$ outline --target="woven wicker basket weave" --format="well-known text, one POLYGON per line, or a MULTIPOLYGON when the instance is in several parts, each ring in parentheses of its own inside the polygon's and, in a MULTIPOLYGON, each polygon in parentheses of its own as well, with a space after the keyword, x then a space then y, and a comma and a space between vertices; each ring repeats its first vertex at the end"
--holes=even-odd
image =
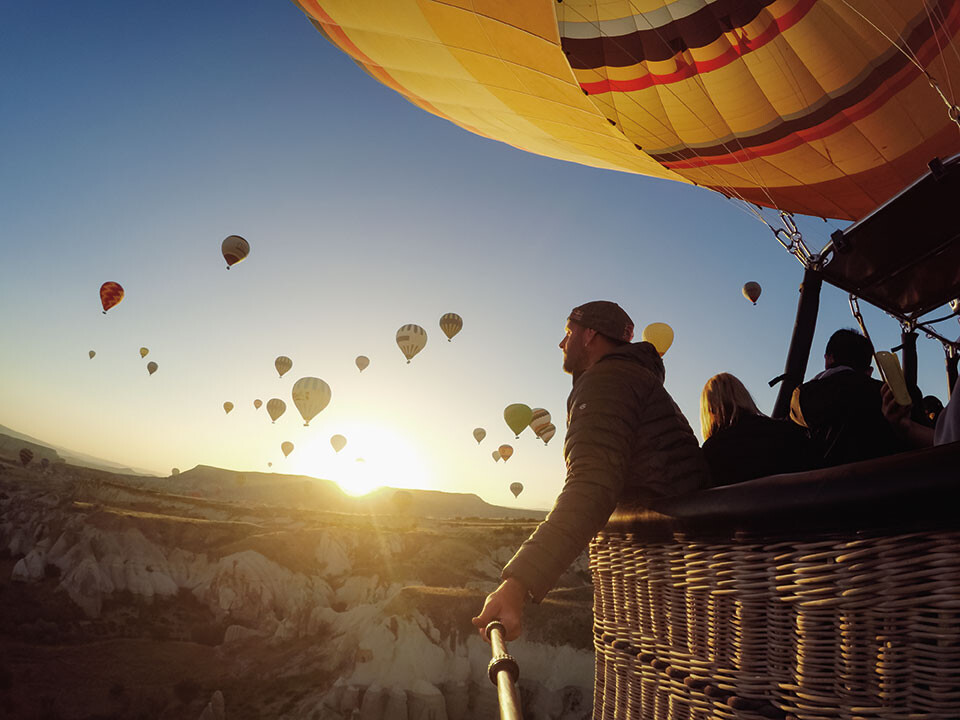
MULTIPOLYGON (((591 543, 590 558, 594 581, 594 624, 596 659, 594 714, 595 719, 677 720, 795 718, 799 720, 960 720, 960 514, 953 520, 960 472, 955 448, 948 469, 916 493, 917 476, 900 473, 901 497, 876 513, 885 526, 864 529, 863 512, 850 527, 807 531, 803 524, 816 507, 804 507, 788 532, 703 532, 710 523, 701 519, 699 528, 668 532, 649 532, 650 521, 612 522, 591 543), (902 511, 913 501, 927 507, 927 527, 906 529, 918 516, 902 511), (949 513, 932 511, 949 496, 949 513), (938 483, 947 495, 931 490, 938 483)), ((718 489, 727 495, 781 491, 792 484, 823 480, 781 475, 789 480, 718 489)), ((871 485, 863 483, 864 497, 869 497, 871 485)), ((831 504, 829 493, 819 501, 831 504)))

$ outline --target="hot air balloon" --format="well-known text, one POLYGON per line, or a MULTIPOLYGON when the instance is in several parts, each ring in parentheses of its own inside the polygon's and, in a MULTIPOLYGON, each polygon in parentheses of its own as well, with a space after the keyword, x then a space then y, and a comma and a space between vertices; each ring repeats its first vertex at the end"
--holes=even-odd
POLYGON ((504 462, 508 461, 514 452, 512 446, 504 444, 498 448, 500 455, 504 462))
POLYGON ((347 440, 344 436, 339 434, 334 434, 330 439, 330 443, 334 450, 338 453, 346 446, 347 440))
POLYGON ((755 305, 762 291, 760 284, 756 282, 751 281, 744 284, 742 290, 743 296, 755 305))
POLYGON ((269 462, 267 463, 268 467, 272 467, 272 462, 269 462))
POLYGON ((517 403, 509 405, 503 411, 504 420, 518 439, 520 434, 530 423, 533 415, 533 412, 530 407, 524 404, 517 403))
POLYGON ((153 374, 157 371, 158 367, 158 363, 152 361, 147 364, 147 368, 149 375, 153 374))
POLYGON ((550 439, 555 435, 556 431, 556 427, 551 423, 545 427, 537 434, 539 438, 543 441, 545 445, 548 444, 550 439))
POLYGON ((541 408, 534 408, 532 411, 532 415, 529 426, 539 438, 542 429, 551 424, 551 416, 549 412, 541 408))
POLYGON ((124 298, 124 291, 121 285, 116 282, 109 281, 102 284, 100 291, 100 297, 104 315, 111 308, 118 304, 124 298))
POLYGON ((174 467, 171 471, 171 476, 176 476, 180 474, 180 472, 179 468, 174 467))
POLYGON ((644 329, 642 335, 642 340, 653 344, 660 356, 664 356, 667 351, 673 343, 674 337, 673 329, 665 323, 657 322, 647 325, 644 329))
POLYGON ((89 358, 92 359, 95 357, 96 353, 94 350, 90 350, 88 353, 89 358))
POLYGON ((522 492, 525 487, 519 482, 515 482, 510 485, 510 490, 516 499, 522 492))
POLYGON ((427 334, 423 328, 414 324, 408 324, 403 326, 397 331, 396 338, 397 344, 407 359, 408 365, 412 358, 422 350, 427 341, 427 334))
POLYGON ((226 414, 230 413, 234 407, 233 403, 228 401, 223 403, 223 408, 226 414))
POLYGON ((281 416, 282 416, 286 409, 286 405, 284 401, 278 398, 272 398, 267 403, 267 411, 273 423, 281 416))
POLYGON ((45 470, 49 468, 50 463, 49 458, 45 457, 43 457, 40 461, 41 468, 45 470))
POLYGON ((293 364, 291 358, 284 356, 278 356, 275 361, 275 367, 279 373, 279 377, 281 377, 292 368, 293 364))
POLYGON ((960 24, 953 22, 952 6, 918 0, 730 5, 729 12, 700 0, 679 11, 675 0, 615 3, 587 0, 529 3, 466 4, 426 3, 419 0, 393 0, 387 14, 379 3, 350 0, 318 0, 300 5, 326 39, 343 49, 372 76, 420 107, 477 134, 531 152, 573 162, 700 185, 741 201, 819 217, 859 219, 926 172, 928 160, 957 153, 956 98, 941 96, 950 79, 960 77, 960 24), (541 83, 517 79, 539 76, 541 83))
POLYGON ((370 360, 365 356, 361 355, 356 357, 355 363, 359 370, 361 372, 369 366, 370 360))
POLYGON ((485 437, 486 433, 485 429, 478 427, 473 430, 473 436, 479 445, 485 437))
POLYGON ((227 263, 227 269, 229 270, 231 266, 244 260, 249 253, 250 249, 249 243, 242 237, 237 235, 231 235, 223 240, 221 247, 223 256, 227 263))
POLYGON ((27 448, 22 448, 19 453, 19 458, 24 468, 33 460, 34 455, 33 451, 27 448))
POLYGON ((331 390, 327 383, 318 378, 310 377, 305 377, 298 380, 292 388, 292 399, 304 420, 304 425, 308 426, 310 421, 329 404, 331 397, 331 390))
POLYGON ((445 313, 440 319, 439 324, 441 329, 447 337, 449 343, 454 336, 458 334, 462 328, 463 324, 462 318, 457 313, 445 313))
POLYGON ((294 443, 287 441, 281 443, 281 449, 285 457, 288 457, 290 453, 294 450, 294 443))
POLYGON ((494 450, 493 452, 492 450, 492 457, 496 463, 498 461, 502 458, 501 457, 500 453, 498 450, 494 450))
POLYGON ((259 409, 262 405, 262 400, 256 398, 253 402, 255 409, 259 409))
POLYGON ((149 352, 149 349, 145 347, 141 347, 139 350, 140 356, 141 358, 145 358, 149 352))

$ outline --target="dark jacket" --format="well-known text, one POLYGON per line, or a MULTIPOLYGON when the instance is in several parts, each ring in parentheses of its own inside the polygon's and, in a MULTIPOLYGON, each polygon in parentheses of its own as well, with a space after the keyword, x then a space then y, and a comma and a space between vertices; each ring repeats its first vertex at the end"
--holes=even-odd
POLYGON ((538 527, 503 570, 502 577, 517 577, 539 602, 605 523, 621 498, 643 503, 664 496, 686 493, 707 485, 708 472, 698 441, 684 416, 663 386, 664 367, 653 345, 642 341, 611 352, 575 379, 567 404, 567 431, 564 448, 567 471, 564 487, 547 518, 538 527))
POLYGON ((711 473, 712 486, 727 485, 765 476, 809 470, 818 465, 814 447, 803 428, 789 420, 775 420, 762 415, 746 415, 730 426, 711 435, 703 444, 702 449, 711 473))
POLYGON ((849 368, 835 368, 802 385, 794 391, 791 408, 791 419, 807 428, 824 466, 831 466, 864 460, 900 452, 908 449, 882 414, 881 382, 849 368))

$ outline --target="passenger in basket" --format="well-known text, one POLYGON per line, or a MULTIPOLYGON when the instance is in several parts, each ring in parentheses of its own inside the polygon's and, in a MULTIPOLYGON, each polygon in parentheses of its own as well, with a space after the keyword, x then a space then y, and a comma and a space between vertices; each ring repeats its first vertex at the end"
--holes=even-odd
POLYGON ((831 466, 874 458, 899 452, 907 448, 893 427, 885 418, 882 411, 881 382, 871 377, 873 348, 869 340, 853 329, 840 329, 833 334, 827 344, 824 356, 826 369, 809 382, 803 384, 794 391, 791 403, 791 419, 808 430, 822 465, 831 466))
POLYGON ((629 316, 615 303, 595 300, 573 309, 567 321, 566 332, 559 346, 563 352, 563 369, 573 376, 573 388, 567 400, 567 430, 564 447, 566 474, 564 486, 547 518, 536 529, 501 572, 501 585, 487 597, 482 612, 472 620, 482 634, 487 624, 497 618, 504 624, 507 641, 520 635, 522 611, 527 598, 539 603, 567 568, 588 545, 622 499, 643 504, 658 498, 690 492, 708 485, 708 470, 694 432, 663 385, 664 366, 655 347, 647 342, 631 343, 634 326, 629 316))
POLYGON ((802 428, 789 420, 778 420, 767 417, 758 410, 750 393, 739 379, 729 373, 721 373, 709 379, 702 390, 700 404, 701 428, 704 441, 702 449, 710 470, 713 486, 726 485, 766 476, 808 470, 816 466, 816 459, 813 445, 802 428))

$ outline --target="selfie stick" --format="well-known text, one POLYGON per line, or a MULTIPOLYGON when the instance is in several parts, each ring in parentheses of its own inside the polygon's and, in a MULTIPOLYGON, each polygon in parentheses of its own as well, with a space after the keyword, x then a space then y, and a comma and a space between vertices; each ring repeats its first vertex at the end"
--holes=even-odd
POLYGON ((491 681, 498 688, 498 692, 501 720, 522 720, 519 695, 516 685, 519 675, 519 667, 514 658, 507 654, 505 644, 503 639, 504 627, 498 620, 494 620, 486 626, 485 632, 491 643, 492 658, 488 666, 488 674, 491 681))

